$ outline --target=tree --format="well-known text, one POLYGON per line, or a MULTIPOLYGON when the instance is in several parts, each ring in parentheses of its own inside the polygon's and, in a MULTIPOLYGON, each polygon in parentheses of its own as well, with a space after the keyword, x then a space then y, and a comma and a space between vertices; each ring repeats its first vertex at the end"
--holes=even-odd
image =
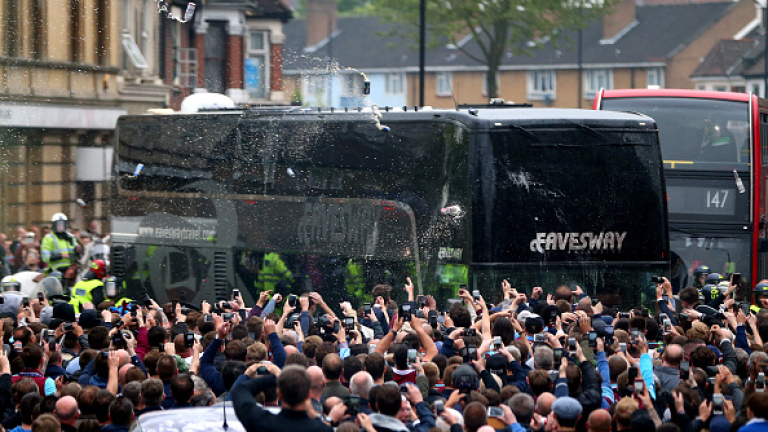
MULTIPOLYGON (((508 50, 514 55, 528 55, 546 43, 557 44, 559 36, 566 31, 582 28, 607 12, 618 0, 427 0, 427 32, 431 47, 441 43, 451 43, 469 57, 488 67, 486 78, 489 97, 498 97, 497 74, 505 54, 508 50), (480 54, 467 50, 469 44, 459 46, 458 41, 470 34, 478 47, 480 54)), ((409 27, 408 36, 418 41, 419 0, 378 0, 375 4, 376 12, 387 21, 395 23, 407 23, 409 27)), ((400 33, 401 29, 397 27, 391 34, 400 33)))

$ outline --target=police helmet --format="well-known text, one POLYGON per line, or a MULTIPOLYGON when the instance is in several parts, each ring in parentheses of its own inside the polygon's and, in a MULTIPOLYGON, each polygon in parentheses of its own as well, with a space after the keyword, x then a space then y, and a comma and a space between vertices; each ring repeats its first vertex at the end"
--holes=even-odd
POLYGON ((3 292, 12 291, 20 291, 21 289, 21 283, 17 280, 14 278, 10 278, 2 283, 2 290, 3 292))
POLYGON ((754 295, 757 296, 767 296, 768 298, 768 283, 763 282, 756 284, 753 290, 754 295))
POLYGON ((65 232, 68 228, 68 218, 64 213, 58 212, 53 215, 51 219, 52 229, 55 233, 61 233, 65 232))
POLYGON ((59 280, 60 282, 63 278, 63 274, 60 272, 56 270, 54 270, 49 273, 49 277, 53 277, 59 280))
POLYGON ((104 284, 105 288, 105 295, 108 297, 113 297, 117 296, 120 290, 120 286, 121 282, 119 278, 112 276, 105 280, 104 284))
POLYGON ((708 274, 705 280, 705 285, 717 285, 724 280, 723 276, 721 274, 717 273, 711 273, 709 274, 708 274))
POLYGON ((699 276, 703 275, 707 275, 711 273, 711 269, 707 266, 703 265, 696 268, 693 273, 694 277, 698 278, 699 276))
POLYGON ((97 259, 92 262, 89 269, 84 278, 87 280, 98 279, 100 280, 106 277, 107 271, 106 264, 104 260, 97 259))

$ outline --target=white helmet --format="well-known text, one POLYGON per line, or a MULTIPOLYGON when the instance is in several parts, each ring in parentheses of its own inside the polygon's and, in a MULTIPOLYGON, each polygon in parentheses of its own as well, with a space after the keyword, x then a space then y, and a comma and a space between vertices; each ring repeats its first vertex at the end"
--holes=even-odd
POLYGON ((68 219, 66 215, 60 212, 54 214, 51 220, 52 224, 52 228, 55 233, 62 233, 66 231, 68 227, 68 219))

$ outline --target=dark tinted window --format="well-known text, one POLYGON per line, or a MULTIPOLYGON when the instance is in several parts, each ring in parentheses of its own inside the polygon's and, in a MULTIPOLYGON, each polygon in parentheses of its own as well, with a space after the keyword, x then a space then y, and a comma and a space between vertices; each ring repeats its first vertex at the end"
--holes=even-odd
POLYGON ((657 121, 663 157, 667 168, 682 170, 747 170, 750 156, 749 139, 749 116, 748 103, 707 99, 679 98, 649 98, 607 98, 602 100, 602 109, 606 110, 636 112, 650 116, 657 121))
POLYGON ((575 127, 543 129, 512 130, 481 135, 474 164, 480 181, 476 185, 473 234, 475 261, 489 262, 594 261, 660 261, 666 248, 662 179, 656 136, 651 130, 622 132, 575 127))

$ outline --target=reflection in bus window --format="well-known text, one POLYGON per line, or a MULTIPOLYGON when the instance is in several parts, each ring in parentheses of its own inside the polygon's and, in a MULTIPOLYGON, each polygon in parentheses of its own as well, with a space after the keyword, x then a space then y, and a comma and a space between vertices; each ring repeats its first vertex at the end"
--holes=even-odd
POLYGON ((675 164, 674 168, 684 170, 701 169, 700 164, 705 163, 715 170, 746 169, 750 157, 749 144, 749 122, 748 113, 743 102, 708 100, 708 104, 703 104, 697 99, 645 97, 641 98, 605 98, 602 102, 602 109, 607 110, 639 112, 654 118, 658 126, 664 161, 690 162, 675 164), (744 167, 737 166, 744 163, 744 167))

